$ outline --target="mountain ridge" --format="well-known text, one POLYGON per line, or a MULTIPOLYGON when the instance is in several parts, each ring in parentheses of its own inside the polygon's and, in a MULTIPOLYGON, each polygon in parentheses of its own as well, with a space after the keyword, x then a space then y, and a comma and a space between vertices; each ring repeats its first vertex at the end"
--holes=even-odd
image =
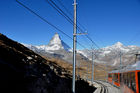
MULTIPOLYGON (((37 46, 29 45, 24 44, 25 46, 34 51, 44 56, 47 56, 60 58, 65 60, 71 63, 72 63, 72 51, 71 51, 72 49, 62 40, 61 40, 60 36, 56 33, 52 38, 49 43, 48 45, 37 46)), ((100 63, 111 63, 112 66, 118 65, 119 63, 118 58, 119 60, 119 54, 120 52, 124 54, 123 57, 124 55, 128 56, 129 53, 133 53, 133 54, 137 52, 138 51, 140 51, 140 47, 133 45, 126 46, 124 45, 120 42, 116 42, 116 43, 110 46, 105 47, 100 49, 96 49, 95 48, 94 53, 95 62, 100 63)), ((88 60, 92 60, 92 52, 93 50, 88 49, 80 50, 77 49, 77 54, 78 54, 80 59, 88 60)), ((130 58, 126 57, 128 58, 124 61, 125 64, 128 60, 129 61, 130 58)), ((132 59, 132 56, 131 57, 132 59)))
POLYGON ((41 51, 39 50, 46 52, 52 53, 54 51, 61 50, 70 51, 71 48, 61 39, 58 33, 55 33, 55 34, 47 45, 33 45, 21 43, 30 49, 36 51, 41 51))

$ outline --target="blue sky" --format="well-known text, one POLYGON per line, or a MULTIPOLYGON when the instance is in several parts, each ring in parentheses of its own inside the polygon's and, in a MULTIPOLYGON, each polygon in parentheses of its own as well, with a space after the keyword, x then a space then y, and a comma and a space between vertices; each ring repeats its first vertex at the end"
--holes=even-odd
MULTIPOLYGON (((140 37, 140 0, 77 0, 78 6, 77 12, 78 18, 77 18, 80 23, 86 28, 88 32, 90 37, 101 47, 103 47, 111 45, 119 41, 123 43, 125 45, 135 45, 140 46, 140 39, 137 37, 140 37)), ((41 45, 48 44, 52 36, 57 32, 59 33, 61 37, 68 45, 72 46, 72 41, 64 35, 53 28, 44 22, 17 3, 15 0, 0 0, 0 12, 1 10, 0 19, 0 33, 2 33, 6 35, 12 39, 22 43, 37 45, 41 45)), ((73 26, 69 23, 59 14, 44 0, 19 0, 43 17, 72 37, 73 30, 73 26)), ((60 0, 66 7, 72 14, 73 12, 73 0, 60 0)), ((84 37, 86 36, 78 36, 78 41, 87 47, 90 47, 91 44, 89 40, 84 37)), ((52 0, 54 1, 66 12, 60 5, 57 0, 52 0)))

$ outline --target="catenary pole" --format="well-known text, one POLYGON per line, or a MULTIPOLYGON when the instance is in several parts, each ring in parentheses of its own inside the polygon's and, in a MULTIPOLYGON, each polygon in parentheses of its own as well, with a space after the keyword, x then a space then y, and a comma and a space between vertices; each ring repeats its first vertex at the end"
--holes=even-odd
POLYGON ((122 68, 122 52, 120 50, 120 71, 122 68))
POLYGON ((93 85, 94 77, 94 60, 93 49, 92 51, 92 83, 93 85))
POLYGON ((74 19, 73 32, 73 73, 72 86, 72 92, 75 93, 75 77, 76 75, 75 76, 76 72, 76 41, 77 27, 77 21, 76 17, 77 17, 76 11, 77 9, 76 0, 74 0, 74 19))

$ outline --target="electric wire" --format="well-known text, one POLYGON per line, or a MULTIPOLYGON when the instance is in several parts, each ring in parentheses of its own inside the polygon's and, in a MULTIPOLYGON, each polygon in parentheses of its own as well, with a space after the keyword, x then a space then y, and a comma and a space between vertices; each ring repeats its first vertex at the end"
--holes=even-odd
MULTIPOLYGON (((60 32, 66 36, 70 39, 73 40, 73 38, 68 35, 64 32, 51 23, 44 18, 42 17, 38 14, 25 5, 17 0, 15 1, 18 3, 29 11, 33 14, 35 15, 48 24, 60 32)), ((86 47, 77 41, 76 40, 77 44, 78 44, 82 47, 85 48, 86 48, 86 47)))
MULTIPOLYGON (((67 12, 68 13, 72 16, 72 14, 64 5, 60 0, 57 0, 59 3, 67 12)), ((92 43, 96 45, 97 48, 100 48, 90 37, 86 35, 87 38, 91 41, 92 41, 92 43)), ((86 32, 86 29, 81 23, 77 21, 77 22, 86 32)), ((80 31, 80 32, 85 33, 80 27, 78 27, 80 31)))
MULTIPOLYGON (((17 0, 15 1, 18 3, 29 11, 33 14, 35 15, 48 24, 60 32, 65 35, 70 39, 73 40, 73 38, 72 38, 64 32, 51 23, 44 18, 42 17, 31 9, 22 3, 17 0)), ((77 44, 78 44, 82 47, 85 48, 86 48, 86 47, 77 41, 76 40, 77 44)), ((88 51, 89 51, 89 50, 88 49, 88 51)))
MULTIPOLYGON (((64 5, 60 0, 57 0, 60 4, 67 12, 68 13, 72 16, 72 14, 64 5)), ((90 37, 86 35, 86 36, 92 43, 96 45, 97 48, 100 48, 90 37)), ((85 30, 87 29, 81 24, 81 23, 77 21, 80 26, 85 30)), ((84 33, 86 33, 79 27, 78 27, 81 32, 84 33)))
MULTIPOLYGON (((72 14, 65 6, 60 0, 57 0, 58 2, 64 9, 72 18, 73 15, 72 14)), ((83 31, 87 31, 85 27, 77 20, 77 22, 79 25, 80 26, 85 30, 83 31)), ((83 41, 85 41, 87 44, 87 42, 84 38, 83 41)))
MULTIPOLYGON (((65 10, 70 16, 74 16, 72 14, 65 6, 60 0, 57 0, 58 2, 65 10)), ((86 32, 86 28, 78 21, 77 22, 86 32)))
MULTIPOLYGON (((70 23, 73 25, 74 24, 71 18, 69 17, 68 16, 65 12, 61 9, 51 0, 50 0, 51 2, 50 4, 49 0, 46 0, 48 3, 49 4, 61 15, 70 23)), ((86 42, 87 42, 87 41, 86 40, 86 42)), ((86 48, 86 47, 85 46, 85 48, 86 48)))
MULTIPOLYGON (((58 5, 57 6, 55 2, 52 1, 52 0, 46 0, 55 10, 57 10, 63 17, 65 17, 68 22, 70 22, 73 25, 74 24, 71 18, 61 9, 58 7, 58 5), (51 1, 49 2, 49 1, 51 1), (52 2, 50 3, 50 2, 52 2), (52 4, 51 3, 52 3, 52 4), (54 6, 53 6, 54 5, 54 6), (61 13, 60 13, 61 12, 61 13)), ((94 44, 95 46, 100 49, 100 47, 88 35, 85 35, 92 42, 92 44, 94 44)), ((85 33, 80 27, 76 25, 78 29, 77 30, 83 33, 85 33)))

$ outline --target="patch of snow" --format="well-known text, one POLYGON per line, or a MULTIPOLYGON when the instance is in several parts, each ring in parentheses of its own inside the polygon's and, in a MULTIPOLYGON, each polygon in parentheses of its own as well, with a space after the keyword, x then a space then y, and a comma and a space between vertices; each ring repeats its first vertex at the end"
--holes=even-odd
POLYGON ((121 51, 127 52, 131 50, 129 49, 127 49, 120 47, 121 51))
POLYGON ((43 74, 41 75, 45 77, 46 75, 47 74, 43 74))
POLYGON ((51 40, 49 44, 50 46, 53 45, 61 45, 61 41, 60 36, 56 33, 52 39, 51 40))
POLYGON ((118 63, 115 59, 115 62, 111 65, 114 66, 118 63))
POLYGON ((86 57, 89 57, 82 51, 78 50, 76 51, 86 57))
POLYGON ((64 49, 62 47, 56 44, 52 46, 47 46, 45 47, 45 51, 52 50, 57 50, 64 49))
POLYGON ((132 65, 132 67, 136 67, 138 65, 136 63, 132 65))
POLYGON ((46 46, 47 45, 42 45, 38 46, 35 46, 37 49, 44 50, 46 46))
POLYGON ((121 42, 118 42, 114 44, 114 45, 103 48, 101 49, 104 51, 115 51, 113 50, 118 51, 129 52, 131 49, 131 47, 124 46, 121 42))
POLYGON ((114 45, 112 46, 119 48, 120 48, 124 45, 120 42, 118 42, 114 45))
POLYGON ((29 56, 28 55, 27 59, 30 60, 33 58, 29 56))
POLYGON ((108 54, 112 51, 105 51, 102 53, 107 54, 108 54))

